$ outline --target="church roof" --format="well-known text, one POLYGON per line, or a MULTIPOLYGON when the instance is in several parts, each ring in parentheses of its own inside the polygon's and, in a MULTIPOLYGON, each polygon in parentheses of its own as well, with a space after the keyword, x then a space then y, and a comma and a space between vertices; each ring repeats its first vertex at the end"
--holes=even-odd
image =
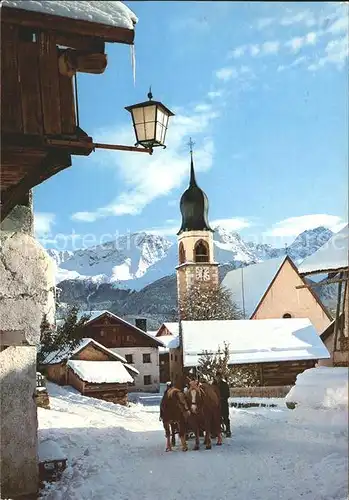
POLYGON ((286 257, 282 256, 276 258, 267 260, 263 262, 242 267, 228 272, 223 280, 222 285, 230 291, 233 302, 243 311, 246 319, 251 317, 269 286, 284 262, 286 257))
POLYGON ((208 214, 209 204, 207 196, 203 190, 198 185, 196 181, 192 150, 191 152, 190 179, 189 186, 182 196, 180 202, 180 208, 182 216, 182 223, 178 235, 185 231, 201 230, 214 232, 209 225, 208 218, 208 214))

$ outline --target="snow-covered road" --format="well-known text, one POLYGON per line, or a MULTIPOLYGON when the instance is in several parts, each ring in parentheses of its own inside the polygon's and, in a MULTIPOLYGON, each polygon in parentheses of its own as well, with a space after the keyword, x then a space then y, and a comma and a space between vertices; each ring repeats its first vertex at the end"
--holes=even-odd
POLYGON ((42 492, 41 498, 56 500, 87 500, 91 499, 112 500, 194 500, 227 500, 235 498, 241 500, 292 500, 300 498, 306 500, 346 500, 348 496, 347 472, 348 468, 348 449, 347 440, 348 428, 347 415, 333 410, 304 411, 298 410, 290 411, 285 407, 249 409, 231 409, 231 416, 233 435, 222 447, 214 447, 210 452, 204 449, 183 453, 178 449, 170 453, 165 453, 165 441, 156 398, 150 406, 134 405, 126 408, 81 396, 72 389, 48 384, 52 410, 39 409, 39 436, 41 441, 49 438, 57 441, 68 458, 69 466, 60 481, 42 492))

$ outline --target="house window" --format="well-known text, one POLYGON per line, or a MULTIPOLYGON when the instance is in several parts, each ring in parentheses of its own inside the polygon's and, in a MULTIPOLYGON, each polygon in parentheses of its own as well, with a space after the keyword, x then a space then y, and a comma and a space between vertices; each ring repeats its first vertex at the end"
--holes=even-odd
POLYGON ((102 336, 103 338, 105 331, 103 330, 100 331, 100 336, 102 336))
POLYGON ((133 364, 133 354, 127 354, 126 353, 125 358, 128 364, 133 364))
POLYGON ((283 316, 284 319, 288 319, 292 318, 291 314, 289 313, 285 313, 283 316))
POLYGON ((143 363, 151 363, 151 355, 149 353, 145 353, 144 355, 143 353, 143 363))
POLYGON ((151 376, 149 375, 144 375, 144 385, 151 385, 151 376))
POLYGON ((177 355, 175 355, 175 356, 174 359, 175 357, 175 362, 177 362, 177 355))
POLYGON ((173 359, 173 355, 171 353, 170 358, 171 362, 173 359))

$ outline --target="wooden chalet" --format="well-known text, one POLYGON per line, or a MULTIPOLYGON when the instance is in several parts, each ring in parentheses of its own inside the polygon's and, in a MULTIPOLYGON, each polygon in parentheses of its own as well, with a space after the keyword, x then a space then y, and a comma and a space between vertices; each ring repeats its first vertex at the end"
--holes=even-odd
POLYGON ((173 341, 170 347, 170 363, 171 381, 181 388, 184 376, 191 371, 199 373, 199 360, 204 352, 215 354, 228 343, 229 349, 229 365, 247 368, 254 371, 259 380, 259 387, 278 387, 293 385, 297 375, 307 369, 315 366, 319 359, 327 359, 331 356, 311 323, 308 319, 299 318, 293 319, 237 320, 182 321, 181 332, 177 338, 177 342, 173 341))
POLYGON ((40 367, 41 371, 46 375, 47 379, 60 385, 70 385, 78 390, 81 394, 121 404, 127 404, 127 394, 129 386, 134 386, 134 379, 138 376, 139 372, 133 367, 126 363, 126 359, 90 338, 84 338, 76 348, 72 350, 64 348, 60 350, 48 354, 40 367))
MULTIPOLYGON (((91 311, 91 316, 84 326, 84 336, 93 339, 108 348, 114 350, 126 359, 128 364, 133 366, 139 371, 139 375, 135 381, 135 385, 134 390, 138 391, 154 392, 158 392, 160 388, 159 371, 159 351, 164 345, 160 338, 156 338, 146 331, 146 323, 136 320, 136 325, 132 324, 116 315, 108 311, 91 311)), ((83 314, 89 314, 87 311, 83 314)))
POLYGON ((107 17, 103 11, 104 2, 100 2, 99 15, 89 19, 79 7, 86 2, 70 2, 69 9, 63 9, 54 1, 39 2, 3 0, 1 7, 1 156, 2 176, 1 183, 1 222, 5 219, 17 204, 28 205, 28 193, 35 186, 72 165, 71 155, 89 155, 95 148, 92 137, 80 127, 76 78, 77 72, 99 74, 104 72, 107 65, 106 42, 133 44, 134 32, 133 25, 137 19, 127 7, 119 2, 115 2, 115 18, 120 18, 123 22, 113 21, 113 13, 107 17))

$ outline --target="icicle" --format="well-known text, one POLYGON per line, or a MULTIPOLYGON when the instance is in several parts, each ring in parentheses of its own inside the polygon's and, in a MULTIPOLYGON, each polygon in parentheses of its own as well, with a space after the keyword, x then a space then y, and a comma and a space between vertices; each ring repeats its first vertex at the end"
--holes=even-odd
POLYGON ((132 45, 130 45, 131 55, 131 61, 132 67, 133 77, 134 87, 136 84, 136 66, 135 51, 135 47, 132 43, 132 45))

